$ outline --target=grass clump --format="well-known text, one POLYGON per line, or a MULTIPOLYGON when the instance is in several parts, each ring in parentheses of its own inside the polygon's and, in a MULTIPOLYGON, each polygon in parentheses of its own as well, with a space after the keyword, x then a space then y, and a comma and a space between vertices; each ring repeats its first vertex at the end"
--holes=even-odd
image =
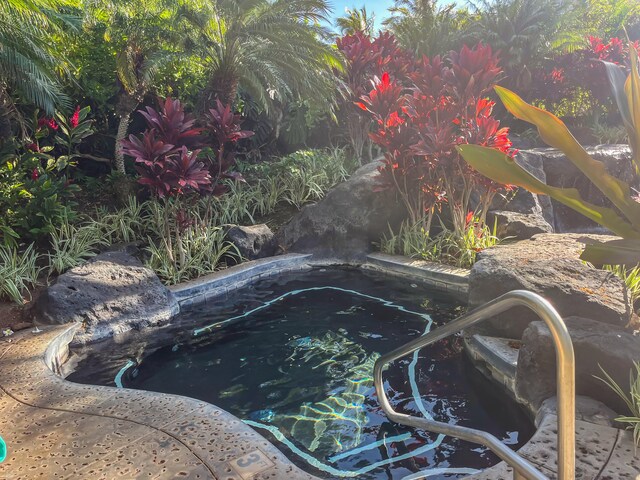
POLYGON ((0 298, 7 298, 21 306, 24 302, 23 294, 37 285, 38 278, 43 269, 38 266, 39 256, 32 243, 24 251, 19 252, 17 248, 7 246, 0 244, 0 298))
POLYGON ((628 408, 630 415, 624 415, 616 418, 617 421, 627 425, 627 429, 632 430, 634 441, 636 448, 640 447, 640 362, 634 362, 634 367, 629 374, 629 393, 625 392, 623 388, 600 366, 605 378, 596 377, 610 387, 624 402, 628 408))

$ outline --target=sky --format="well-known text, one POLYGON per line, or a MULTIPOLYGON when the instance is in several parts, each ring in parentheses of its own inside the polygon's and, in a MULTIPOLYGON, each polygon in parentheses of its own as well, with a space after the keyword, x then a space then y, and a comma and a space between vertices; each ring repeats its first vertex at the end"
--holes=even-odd
MULTIPOLYGON (((345 15, 345 8, 349 8, 366 6, 368 12, 373 12, 375 15, 376 29, 380 28, 382 22, 388 15, 388 8, 394 4, 393 0, 329 0, 333 8, 333 20, 335 23, 335 18, 345 15)), ((440 0, 437 4, 443 4, 456 3, 459 5, 466 3, 462 0, 448 0, 444 1, 440 0)))
POLYGON ((387 9, 394 4, 393 0, 330 0, 330 2, 333 7, 333 17, 334 19, 338 17, 343 16, 345 12, 345 8, 349 8, 366 6, 368 12, 372 12, 375 14, 376 28, 379 28, 383 19, 387 17, 388 14, 387 9))

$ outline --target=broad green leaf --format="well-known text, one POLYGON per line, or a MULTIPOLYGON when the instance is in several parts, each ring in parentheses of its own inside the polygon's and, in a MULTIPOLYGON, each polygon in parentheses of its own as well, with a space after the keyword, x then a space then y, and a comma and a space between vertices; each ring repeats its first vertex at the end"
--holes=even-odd
POLYGON ((622 213, 632 224, 640 226, 640 205, 631 196, 629 185, 610 175, 607 171, 603 163, 592 158, 576 140, 561 120, 552 114, 546 111, 528 104, 512 91, 498 86, 494 88, 507 109, 515 116, 520 119, 536 125, 543 141, 552 147, 560 149, 569 159, 622 213))
POLYGON ((583 199, 577 189, 553 187, 545 184, 532 175, 519 165, 509 156, 495 149, 474 145, 460 145, 458 150, 467 163, 482 174, 499 183, 519 186, 537 194, 545 194, 564 204, 617 234, 625 238, 635 238, 640 239, 640 232, 634 229, 632 225, 621 217, 612 209, 591 204, 583 199))
POLYGON ((595 242, 587 245, 580 258, 597 266, 608 265, 624 265, 630 267, 634 267, 640 264, 640 240, 634 240, 623 239, 604 242, 595 242))

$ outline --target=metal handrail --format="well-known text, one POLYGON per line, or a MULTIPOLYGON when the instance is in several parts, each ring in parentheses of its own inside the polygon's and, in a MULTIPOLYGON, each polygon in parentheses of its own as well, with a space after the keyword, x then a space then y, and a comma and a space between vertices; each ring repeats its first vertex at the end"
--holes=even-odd
POLYGON ((379 402, 387 417, 394 422, 458 438, 483 445, 491 450, 514 469, 514 479, 523 478, 530 480, 548 480, 546 476, 536 469, 531 463, 520 456, 488 432, 399 413, 392 408, 384 390, 382 371, 386 365, 462 330, 517 306, 527 307, 546 323, 551 332, 555 347, 557 364, 556 373, 558 404, 557 420, 558 480, 574 480, 575 474, 575 362, 572 342, 563 320, 551 304, 541 296, 532 292, 521 290, 514 290, 499 297, 441 327, 422 336, 380 357, 374 364, 374 383, 379 402))

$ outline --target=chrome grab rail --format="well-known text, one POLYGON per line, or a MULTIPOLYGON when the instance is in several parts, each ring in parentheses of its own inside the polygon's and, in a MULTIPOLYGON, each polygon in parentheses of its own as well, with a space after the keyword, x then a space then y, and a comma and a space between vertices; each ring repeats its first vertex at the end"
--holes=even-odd
POLYGON ((514 290, 499 297, 445 325, 438 328, 382 356, 374 364, 374 383, 379 402, 384 412, 391 421, 437 433, 452 436, 488 447, 500 458, 514 469, 514 479, 549 480, 531 464, 488 432, 399 413, 392 408, 384 390, 382 371, 386 365, 462 330, 517 306, 525 306, 531 310, 546 323, 551 332, 556 352, 557 367, 556 374, 558 406, 557 419, 558 480, 574 480, 575 474, 575 362, 572 342, 563 320, 551 304, 539 295, 525 290, 514 290))

